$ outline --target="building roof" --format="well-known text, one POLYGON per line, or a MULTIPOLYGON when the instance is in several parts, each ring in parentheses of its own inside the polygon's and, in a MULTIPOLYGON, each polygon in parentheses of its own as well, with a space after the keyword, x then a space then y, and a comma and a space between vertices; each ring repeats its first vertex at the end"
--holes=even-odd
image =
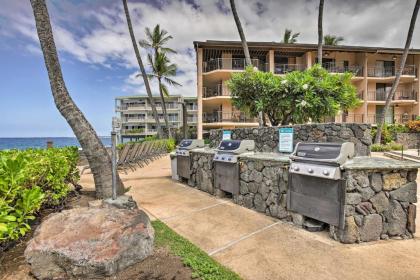
MULTIPOLYGON (((330 51, 347 51, 358 52, 381 53, 392 53, 399 54, 403 53, 403 48, 370 47, 366 46, 359 46, 337 45, 338 46, 323 45, 323 50, 330 51)), ((316 51, 318 46, 315 44, 298 43, 292 44, 288 44, 276 42, 248 42, 248 46, 251 48, 268 49, 279 49, 284 48, 295 49, 299 49, 311 51, 316 51)), ((195 49, 200 48, 210 48, 231 47, 235 47, 242 48, 241 41, 228 41, 208 40, 206 41, 195 41, 193 42, 195 49)), ((411 54, 420 54, 420 49, 415 49, 411 48, 409 52, 411 54)))

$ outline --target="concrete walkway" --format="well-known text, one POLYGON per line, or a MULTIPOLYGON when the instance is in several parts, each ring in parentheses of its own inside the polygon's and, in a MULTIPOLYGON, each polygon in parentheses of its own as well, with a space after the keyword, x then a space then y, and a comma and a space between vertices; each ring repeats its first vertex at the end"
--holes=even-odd
MULTIPOLYGON (((420 239, 383 241, 352 245, 344 245, 330 239, 326 233, 312 233, 237 205, 227 200, 218 198, 171 180, 170 157, 165 157, 142 169, 121 176, 126 186, 131 186, 130 193, 142 207, 154 218, 160 219, 177 232, 201 248, 221 263, 235 271, 245 279, 357 279, 420 279, 420 239)), ((91 175, 87 174, 82 176, 81 183, 84 187, 93 187, 91 175)), ((417 231, 420 215, 418 207, 417 212, 417 231)))

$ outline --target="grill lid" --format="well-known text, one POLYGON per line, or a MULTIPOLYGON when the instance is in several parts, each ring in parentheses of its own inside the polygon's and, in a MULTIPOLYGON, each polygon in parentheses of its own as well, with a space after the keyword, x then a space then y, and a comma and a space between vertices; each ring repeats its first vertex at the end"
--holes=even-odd
POLYGON ((294 151, 290 157, 292 161, 333 164, 338 165, 342 165, 349 159, 354 158, 354 143, 350 142, 338 143, 305 143, 299 142, 296 146, 294 151))
POLYGON ((237 154, 243 153, 249 151, 253 151, 255 147, 255 142, 252 140, 222 140, 217 148, 218 152, 225 152, 237 154))
POLYGON ((196 148, 201 148, 205 146, 204 144, 204 140, 200 139, 183 139, 180 143, 177 148, 179 150, 190 150, 196 148))

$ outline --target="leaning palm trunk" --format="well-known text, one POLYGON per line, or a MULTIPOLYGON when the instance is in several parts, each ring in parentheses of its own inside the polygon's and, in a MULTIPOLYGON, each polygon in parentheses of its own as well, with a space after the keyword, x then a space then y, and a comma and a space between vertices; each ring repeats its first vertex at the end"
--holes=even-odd
POLYGON ((122 0, 123 2, 125 14, 130 35, 135 53, 144 82, 149 101, 151 106, 153 115, 156 123, 158 136, 163 139, 163 135, 158 115, 153 97, 151 91, 149 82, 144 66, 136 41, 133 29, 127 3, 127 0, 122 0))
POLYGON ((322 52, 323 34, 323 14, 324 0, 320 0, 319 5, 318 24, 318 52, 317 54, 318 58, 318 62, 322 67, 322 52))
POLYGON ((158 77, 158 83, 160 96, 161 98, 163 115, 164 115, 165 124, 167 129, 168 137, 171 138, 172 138, 172 135, 171 130, 169 125, 169 121, 166 107, 166 103, 164 95, 162 89, 162 82, 160 77, 158 77))
POLYGON ((380 144, 381 140, 382 131, 385 121, 385 116, 388 111, 397 88, 399 84, 400 78, 403 72, 408 54, 411 43, 415 25, 420 5, 420 0, 417 0, 412 15, 408 32, 404 50, 401 61, 400 67, 396 73, 396 77, 392 85, 391 90, 386 100, 382 113, 379 117, 379 121, 377 125, 377 131, 375 141, 376 144, 380 144))
MULTIPOLYGON (((67 90, 63 77, 55 44, 47 8, 45 0, 31 0, 31 3, 36 23, 36 27, 48 74, 52 93, 57 109, 66 120, 72 129, 82 148, 86 156, 93 174, 96 190, 96 196, 100 198, 112 197, 112 175, 111 160, 107 151, 101 142, 93 128, 71 98, 67 90)), ((117 193, 123 193, 123 185, 119 177, 117 179, 117 193)))
MULTIPOLYGON (((247 66, 252 66, 252 62, 251 60, 247 42, 245 36, 239 17, 237 13, 236 8, 234 1, 235 0, 230 0, 230 4, 232 12, 238 31, 241 40, 244 53, 245 57, 245 61, 247 66)), ((263 112, 259 111, 258 117, 259 127, 261 127, 264 125, 263 116, 263 112)))

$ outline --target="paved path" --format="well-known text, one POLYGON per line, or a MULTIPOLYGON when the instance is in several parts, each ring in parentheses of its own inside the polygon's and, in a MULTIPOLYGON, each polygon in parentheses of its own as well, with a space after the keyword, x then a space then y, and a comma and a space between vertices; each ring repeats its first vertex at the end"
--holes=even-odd
MULTIPOLYGON (((326 233, 312 233, 237 205, 225 199, 220 199, 171 180, 170 160, 168 156, 152 163, 147 167, 125 175, 121 175, 126 186, 131 186, 130 193, 142 207, 154 218, 160 219, 177 232, 207 252, 220 262, 238 273, 245 279, 257 280, 262 279, 353 279, 420 279, 420 239, 383 241, 352 245, 344 245, 330 239, 326 233)), ((83 186, 92 186, 91 175, 84 175, 81 180, 83 186)), ((419 230, 420 216, 419 209, 417 209, 417 230, 419 230)))

